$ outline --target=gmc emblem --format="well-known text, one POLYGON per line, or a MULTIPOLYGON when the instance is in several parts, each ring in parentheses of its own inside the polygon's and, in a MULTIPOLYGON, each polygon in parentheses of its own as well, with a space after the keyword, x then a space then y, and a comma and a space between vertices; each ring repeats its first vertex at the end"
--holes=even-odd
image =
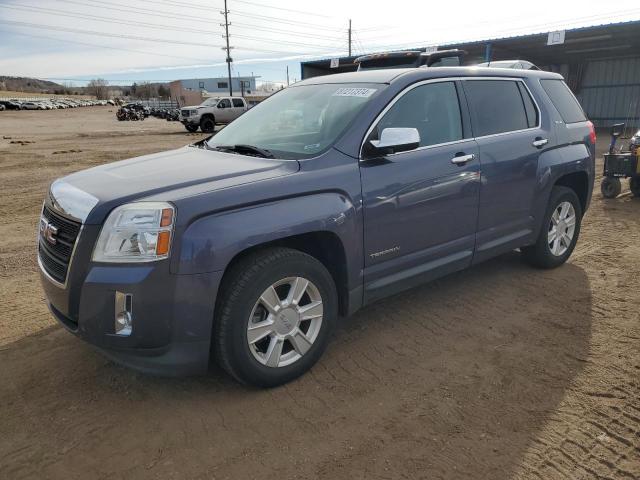
POLYGON ((53 245, 57 244, 56 236, 58 232, 58 228, 48 222, 46 218, 40 218, 40 233, 43 238, 49 243, 53 245))

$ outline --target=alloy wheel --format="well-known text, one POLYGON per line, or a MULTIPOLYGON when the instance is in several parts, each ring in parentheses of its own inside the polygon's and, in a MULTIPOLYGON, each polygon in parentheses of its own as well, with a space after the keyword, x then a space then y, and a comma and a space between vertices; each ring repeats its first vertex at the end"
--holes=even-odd
POLYGON ((568 250, 574 237, 576 224, 576 217, 575 210, 572 204, 567 201, 562 201, 555 209, 551 217, 549 224, 547 241, 551 253, 556 256, 562 256, 568 250))
POLYGON ((288 277, 274 283, 265 290, 254 305, 247 323, 247 340, 249 348, 254 358, 263 365, 276 368, 293 364, 309 351, 317 338, 322 325, 323 315, 323 301, 318 288, 310 281, 302 277, 288 277))

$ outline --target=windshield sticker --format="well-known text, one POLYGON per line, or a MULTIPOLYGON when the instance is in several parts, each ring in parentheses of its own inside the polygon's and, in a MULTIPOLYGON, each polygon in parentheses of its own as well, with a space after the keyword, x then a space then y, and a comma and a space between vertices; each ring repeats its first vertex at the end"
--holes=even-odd
POLYGON ((319 149, 318 148, 320 147, 320 143, 316 143, 314 144, 306 145, 302 148, 306 151, 319 149))
POLYGON ((369 97, 376 92, 376 89, 370 88, 346 87, 337 89, 333 96, 358 97, 366 98, 369 97))

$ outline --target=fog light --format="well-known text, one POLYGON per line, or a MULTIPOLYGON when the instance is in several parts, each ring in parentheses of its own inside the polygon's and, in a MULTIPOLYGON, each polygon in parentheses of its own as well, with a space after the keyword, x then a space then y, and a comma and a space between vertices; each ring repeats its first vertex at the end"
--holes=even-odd
POLYGON ((131 334, 132 328, 132 294, 127 294, 117 291, 115 293, 115 313, 114 330, 117 335, 127 336, 131 334))

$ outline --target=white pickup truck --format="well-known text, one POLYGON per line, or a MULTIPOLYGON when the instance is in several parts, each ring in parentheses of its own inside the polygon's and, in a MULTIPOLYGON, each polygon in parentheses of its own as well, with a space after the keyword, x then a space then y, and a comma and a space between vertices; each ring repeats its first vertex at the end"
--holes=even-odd
POLYGON ((244 98, 240 97, 212 97, 207 99, 201 104, 197 106, 190 106, 182 107, 180 111, 180 120, 189 132, 196 132, 199 128, 205 133, 213 133, 216 124, 227 124, 231 122, 248 110, 247 104, 244 98))

